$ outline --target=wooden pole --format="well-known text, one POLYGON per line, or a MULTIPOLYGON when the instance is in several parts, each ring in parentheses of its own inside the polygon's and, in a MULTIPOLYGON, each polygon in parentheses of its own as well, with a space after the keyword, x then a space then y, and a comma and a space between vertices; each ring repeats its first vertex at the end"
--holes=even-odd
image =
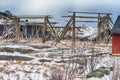
MULTIPOLYGON (((95 12, 75 12, 75 13, 88 14, 103 14, 101 15, 106 14, 112 15, 112 13, 107 13, 95 12)), ((68 11, 69 13, 73 13, 73 11, 68 11)))
POLYGON ((101 30, 101 21, 100 14, 98 14, 98 35, 97 42, 99 43, 101 40, 101 34, 100 36, 101 30))
POLYGON ((106 16, 106 25, 107 29, 105 30, 107 30, 106 35, 107 33, 107 38, 106 43, 108 43, 110 39, 109 36, 109 32, 108 32, 110 29, 110 24, 109 26, 110 22, 109 16, 110 16, 108 13, 106 16))
POLYGON ((20 42, 20 29, 19 20, 16 16, 15 18, 15 22, 16 34, 16 41, 19 42, 20 42))
POLYGON ((72 45, 74 48, 75 44, 75 12, 73 13, 72 24, 73 22, 72 31, 72 45))
POLYGON ((48 16, 45 16, 44 21, 42 33, 43 34, 42 37, 43 35, 42 42, 43 43, 45 43, 46 37, 46 29, 48 16))

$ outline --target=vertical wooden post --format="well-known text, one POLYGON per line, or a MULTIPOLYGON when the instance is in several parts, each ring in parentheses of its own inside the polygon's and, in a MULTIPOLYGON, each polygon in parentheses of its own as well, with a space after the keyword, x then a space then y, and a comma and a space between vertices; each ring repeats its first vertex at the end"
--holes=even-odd
POLYGON ((16 33, 15 31, 16 35, 16 41, 19 42, 20 40, 20 29, 19 20, 16 16, 15 19, 15 25, 16 33))
POLYGON ((46 32, 47 22, 48 16, 45 16, 44 21, 42 33, 43 35, 42 34, 43 39, 42 37, 42 43, 45 43, 46 37, 46 32))
POLYGON ((98 15, 98 28, 97 32, 98 30, 98 35, 97 42, 99 43, 101 40, 101 23, 100 12, 98 15))
POLYGON ((107 32, 111 29, 109 29, 110 25, 109 27, 110 22, 109 17, 111 15, 107 14, 106 17, 106 25, 107 29, 106 30, 107 38, 106 43, 108 43, 110 39, 109 36, 109 32, 107 32))
POLYGON ((72 24, 73 24, 72 31, 72 46, 76 45, 75 44, 75 12, 73 13, 72 24))

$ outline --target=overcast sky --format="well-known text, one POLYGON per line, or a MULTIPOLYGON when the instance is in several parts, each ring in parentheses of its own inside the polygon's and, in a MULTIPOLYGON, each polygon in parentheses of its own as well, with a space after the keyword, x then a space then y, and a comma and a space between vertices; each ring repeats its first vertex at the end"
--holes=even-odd
POLYGON ((1 0, 0 5, 0 11, 10 10, 14 15, 44 15, 42 14, 48 15, 46 14, 52 15, 56 18, 54 19, 59 21, 60 17, 64 15, 68 15, 67 11, 85 11, 104 12, 108 12, 114 14, 112 15, 113 21, 115 21, 117 17, 120 13, 120 1, 118 0, 1 0))

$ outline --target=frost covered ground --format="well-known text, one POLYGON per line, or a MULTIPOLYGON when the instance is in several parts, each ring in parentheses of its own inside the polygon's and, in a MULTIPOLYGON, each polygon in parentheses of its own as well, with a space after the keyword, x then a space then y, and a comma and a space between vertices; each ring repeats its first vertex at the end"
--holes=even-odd
POLYGON ((73 73, 75 74, 70 76, 74 76, 73 80, 110 80, 110 79, 112 72, 113 71, 110 71, 110 75, 105 75, 104 77, 100 78, 85 78, 87 74, 91 71, 90 60, 92 59, 91 56, 92 55, 96 56, 93 61, 94 65, 93 68, 96 69, 100 67, 113 67, 111 57, 109 54, 111 53, 111 44, 106 44, 108 45, 102 44, 94 44, 90 42, 82 42, 78 41, 76 45, 74 54, 71 53, 71 50, 70 41, 64 40, 66 41, 62 41, 56 46, 50 45, 46 43, 47 44, 38 44, 34 43, 28 44, 16 44, 10 43, 12 44, 1 43, 0 46, 0 80, 65 80, 67 76, 66 76, 68 68, 71 68, 72 64, 74 66, 79 64, 79 68, 75 67, 78 69, 73 73), (84 59, 79 55, 81 54, 85 54, 84 59), (73 60, 69 65, 70 60, 70 56, 73 60), (82 72, 78 75, 76 74, 80 72, 82 72), (79 57, 79 59, 75 59, 79 57), (67 45, 68 43, 70 45, 67 45), (85 66, 83 65, 86 64, 85 66), (67 44, 66 43, 67 41, 67 44), (78 60, 80 61, 77 61, 78 60))

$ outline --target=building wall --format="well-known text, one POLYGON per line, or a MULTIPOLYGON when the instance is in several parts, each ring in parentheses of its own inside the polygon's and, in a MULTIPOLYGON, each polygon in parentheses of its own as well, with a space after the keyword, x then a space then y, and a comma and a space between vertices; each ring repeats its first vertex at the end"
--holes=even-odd
POLYGON ((120 55, 120 34, 116 33, 113 33, 112 36, 112 55, 120 55))

